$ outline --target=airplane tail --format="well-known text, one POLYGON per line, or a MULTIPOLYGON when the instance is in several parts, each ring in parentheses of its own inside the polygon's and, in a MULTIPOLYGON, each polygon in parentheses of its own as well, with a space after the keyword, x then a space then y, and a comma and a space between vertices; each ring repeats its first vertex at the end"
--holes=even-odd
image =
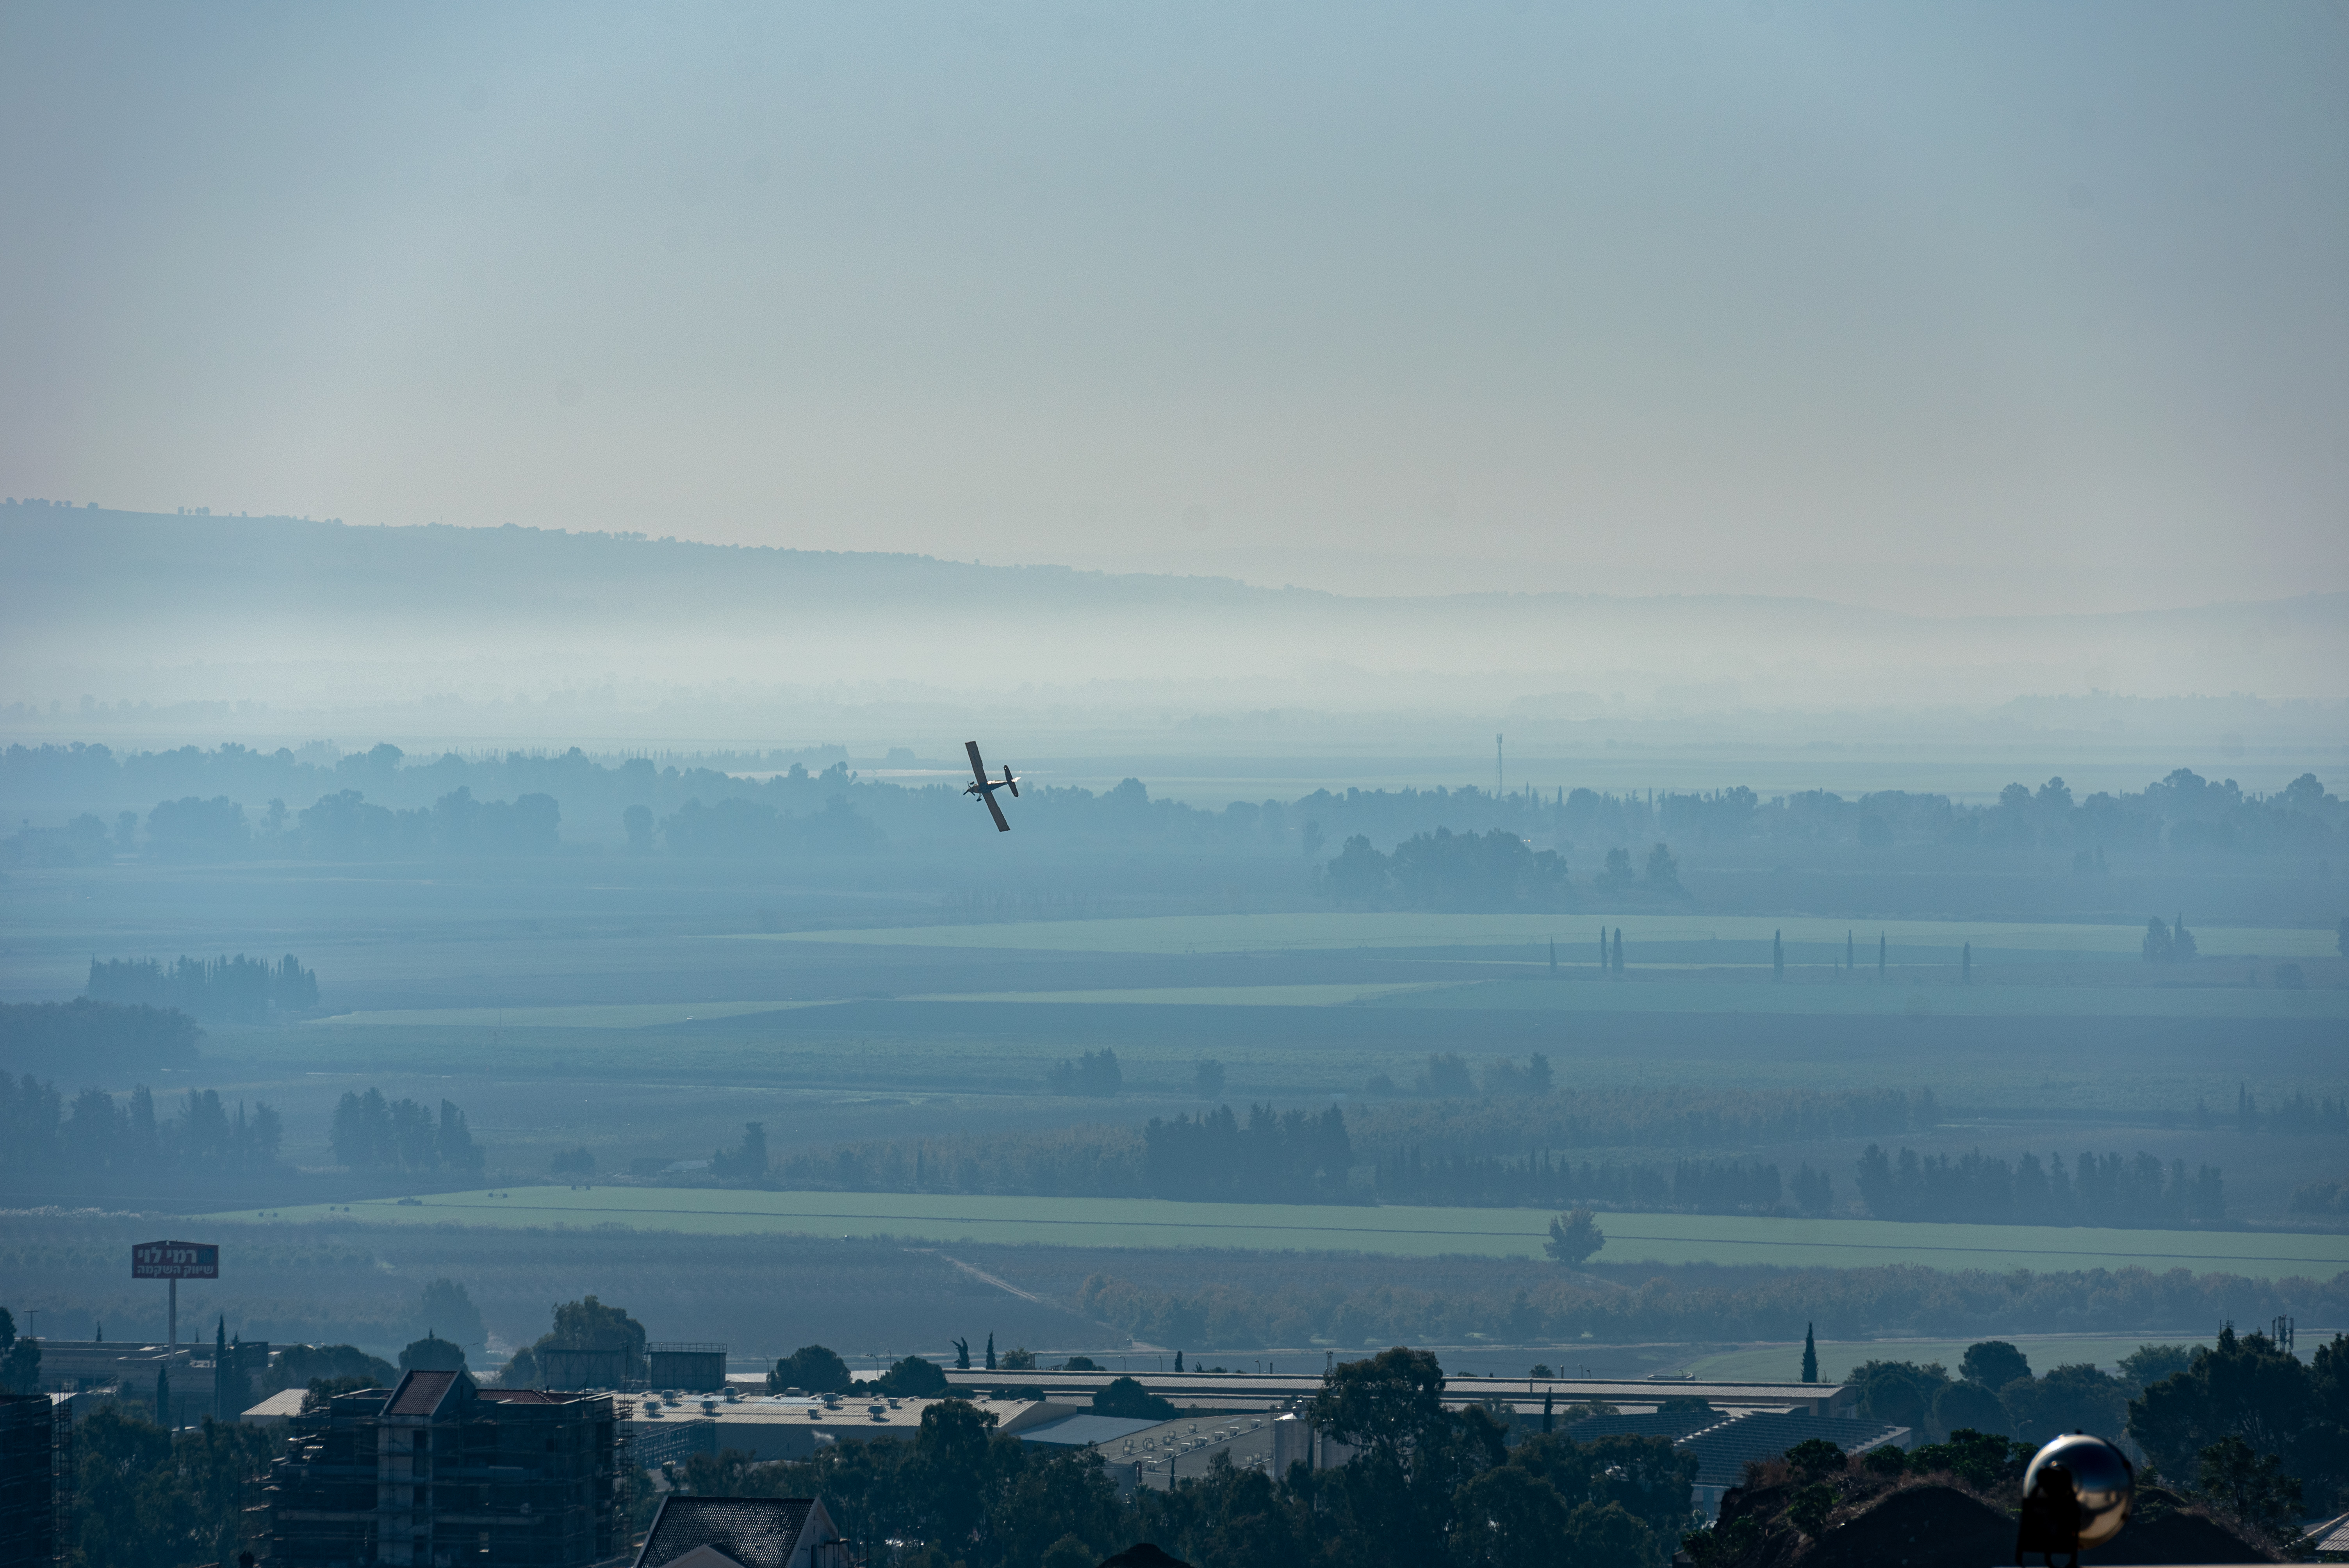
POLYGON ((1019 791, 1016 779, 1007 765, 1004 770, 1004 781, 1015 798, 1019 797, 1019 791))

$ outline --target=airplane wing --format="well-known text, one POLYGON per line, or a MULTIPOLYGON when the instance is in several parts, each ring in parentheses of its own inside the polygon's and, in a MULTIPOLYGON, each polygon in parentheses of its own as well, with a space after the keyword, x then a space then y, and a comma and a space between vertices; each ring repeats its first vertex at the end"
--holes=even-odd
POLYGON ((966 747, 977 782, 983 787, 989 783, 981 758, 979 749, 975 741, 966 741, 966 747))
POLYGON ((1009 831, 1009 825, 992 794, 988 793, 982 796, 999 831, 1009 831))

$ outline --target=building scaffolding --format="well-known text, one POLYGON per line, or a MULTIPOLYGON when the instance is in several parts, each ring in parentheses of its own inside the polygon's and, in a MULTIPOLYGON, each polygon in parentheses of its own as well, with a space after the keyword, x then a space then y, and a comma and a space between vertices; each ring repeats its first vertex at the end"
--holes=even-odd
POLYGON ((609 1396, 481 1388, 462 1370, 406 1374, 397 1387, 339 1395, 325 1408, 293 1418, 287 1456, 275 1463, 268 1492, 274 1564, 288 1568, 348 1568, 381 1563, 435 1568, 495 1563, 500 1568, 589 1568, 620 1550, 623 1441, 609 1396))
POLYGON ((73 1438, 70 1407, 44 1394, 0 1394, 0 1568, 52 1568, 64 1562, 67 1544, 63 1526, 70 1519, 73 1480, 73 1438))

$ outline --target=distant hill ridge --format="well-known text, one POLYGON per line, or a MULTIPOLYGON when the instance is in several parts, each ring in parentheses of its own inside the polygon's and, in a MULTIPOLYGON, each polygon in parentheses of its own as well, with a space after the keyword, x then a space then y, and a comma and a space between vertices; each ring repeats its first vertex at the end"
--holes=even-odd
POLYGON ((168 515, 16 502, 0 505, 0 653, 20 667, 77 665, 78 688, 141 689, 143 668, 228 664, 281 673, 305 660, 322 662, 305 679, 342 695, 354 686, 323 662, 355 661, 357 684, 381 688, 390 665, 442 665, 411 697, 559 658, 568 679, 615 672, 680 681, 940 682, 968 688, 1111 681, 1236 683, 1186 698, 1200 707, 1363 706, 1457 710, 1463 676, 1493 676, 1479 702, 1535 702, 1526 717, 1597 712, 1601 694, 1666 688, 1666 703, 1706 708, 1844 706, 1987 707, 2017 696, 2105 689, 2135 695, 2239 692, 2339 705, 2333 670, 2349 665, 2349 593, 2098 615, 1943 618, 1810 599, 1740 596, 1634 598, 1557 593, 1369 598, 1211 577, 1114 573, 1053 565, 990 565, 912 554, 729 545, 521 527, 363 527, 296 518, 168 515), (1293 683, 1268 702, 1266 679, 1293 683), (1394 677, 1428 677, 1407 696, 1394 677))
POLYGON ((625 593, 633 603, 667 586, 732 593, 782 587, 829 593, 854 588, 1080 593, 1097 604, 1142 602, 1204 607, 1279 602, 1291 606, 1480 605, 1504 602, 1566 608, 1737 608, 1744 612, 1929 625, 2006 624, 2252 613, 2336 619, 2349 614, 2349 593, 2080 616, 1934 617, 1794 596, 1485 593, 1372 598, 1298 587, 1267 588, 1220 576, 1113 573, 1051 564, 982 564, 918 553, 716 543, 631 532, 579 531, 524 526, 364 525, 287 516, 182 515, 9 501, 0 505, 0 532, 19 582, 70 591, 101 583, 116 591, 142 584, 184 591, 212 581, 252 590, 347 578, 385 588, 406 583, 441 595, 534 596, 592 586, 625 593))

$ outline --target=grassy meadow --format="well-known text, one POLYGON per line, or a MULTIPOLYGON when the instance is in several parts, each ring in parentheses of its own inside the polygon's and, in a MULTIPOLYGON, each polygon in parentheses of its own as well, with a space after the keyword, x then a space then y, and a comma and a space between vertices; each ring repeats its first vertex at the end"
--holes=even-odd
MULTIPOLYGON (((342 1214, 375 1223, 595 1227, 607 1224, 696 1234, 885 1236, 904 1240, 1162 1248, 1215 1248, 1287 1251, 1347 1250, 1411 1256, 1540 1257, 1549 1213, 1536 1210, 1325 1206, 876 1192, 807 1192, 600 1185, 500 1189, 212 1216, 224 1221, 306 1222, 342 1214)), ((1618 1214, 1604 1217, 1604 1262, 1846 1266, 1904 1264, 1951 1269, 2186 1268, 2266 1277, 2327 1276, 2349 1267, 2349 1235, 1960 1225, 1672 1214, 1618 1214)))

